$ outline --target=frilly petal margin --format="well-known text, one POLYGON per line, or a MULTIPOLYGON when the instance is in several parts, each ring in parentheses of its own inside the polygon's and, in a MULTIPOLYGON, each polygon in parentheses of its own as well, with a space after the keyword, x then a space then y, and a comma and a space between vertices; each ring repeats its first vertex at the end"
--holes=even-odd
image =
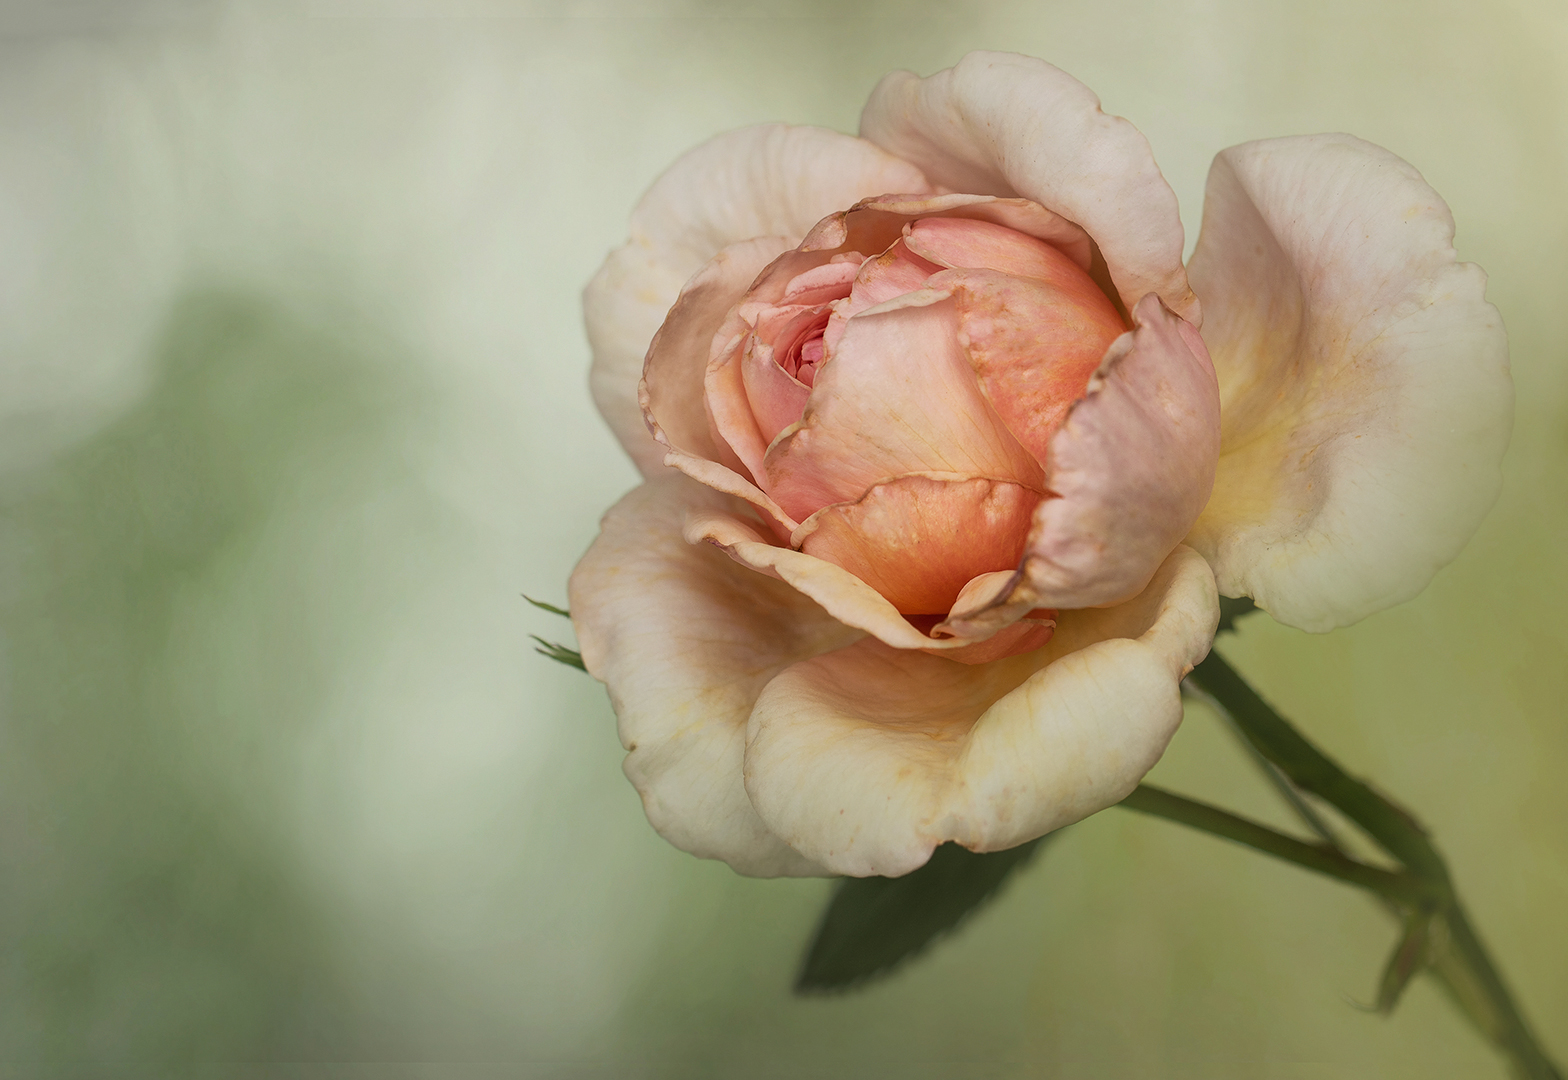
POLYGON ((1199 304, 1181 263, 1184 243, 1176 196, 1161 174, 1145 137, 1126 119, 1105 114, 1091 89, 1045 61, 1012 53, 972 52, 950 68, 923 79, 908 71, 890 72, 874 89, 860 117, 861 136, 920 167, 933 183, 958 191, 1026 197, 1082 226, 1098 245, 1126 308, 1154 291, 1174 311, 1196 325, 1200 322, 1199 304))
POLYGON ((1189 270, 1209 314, 1205 332, 1220 381, 1224 426, 1214 497, 1187 540, 1210 560, 1224 595, 1250 595, 1278 620, 1309 631, 1327 631, 1414 596, 1465 544, 1498 494, 1513 408, 1506 339, 1499 314, 1484 298, 1485 275, 1476 265, 1456 262, 1450 210, 1413 167, 1380 147, 1344 134, 1255 141, 1220 152, 1209 173, 1202 227, 1189 270))
POLYGON ((645 430, 636 394, 646 350, 685 281, 715 254, 730 244, 756 237, 784 235, 795 243, 823 217, 866 197, 889 192, 922 193, 930 189, 920 170, 861 139, 820 128, 773 124, 742 129, 717 136, 683 155, 654 182, 632 213, 628 242, 611 253, 582 294, 593 363, 589 383, 598 409, 645 477, 662 471, 664 452, 645 430))
POLYGON ((719 859, 750 876, 813 876, 825 872, 771 834, 752 807, 742 785, 744 729, 755 700, 769 680, 795 662, 848 644, 862 636, 783 583, 735 564, 707 545, 692 546, 681 537, 685 516, 693 510, 734 506, 725 496, 672 472, 633 490, 605 514, 601 533, 572 573, 568 591, 573 622, 587 671, 607 685, 627 753, 623 768, 642 797, 649 822, 670 844, 701 857, 719 859))
POLYGON ((1220 404, 1214 371, 1197 330, 1168 311, 1152 293, 1133 308, 1137 329, 1116 340, 1049 445, 1046 485, 1057 497, 1044 499, 1036 509, 1020 567, 1011 586, 977 607, 958 606, 937 630, 973 638, 1016 619, 1035 607, 1070 609, 1115 604, 1141 592, 1172 548, 1179 544, 1211 497, 1220 442, 1220 404))
POLYGON ((1178 546, 1141 595, 1115 608, 1063 612, 1054 638, 1043 649, 974 667, 919 653, 898 651, 872 639, 795 664, 769 682, 751 711, 745 750, 745 787, 766 826, 806 858, 838 874, 899 876, 924 865, 936 845, 951 839, 975 851, 1004 850, 1120 802, 1157 761, 1181 721, 1180 679, 1207 654, 1219 615, 1212 572, 1196 551, 1178 546))

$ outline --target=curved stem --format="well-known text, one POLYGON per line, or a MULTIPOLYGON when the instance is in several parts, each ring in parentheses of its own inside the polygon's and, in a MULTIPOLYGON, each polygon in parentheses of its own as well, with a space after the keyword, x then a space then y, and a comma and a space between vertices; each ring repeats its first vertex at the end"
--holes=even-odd
POLYGON ((1190 679, 1185 679, 1182 685, 1183 696, 1202 703, 1217 716, 1280 796, 1297 815, 1305 826, 1318 837, 1323 844, 1348 855, 1348 851, 1337 831, 1307 800, 1301 791, 1250 741, 1225 706, 1190 679))
POLYGON ((1144 783, 1118 805, 1126 808, 1170 820, 1229 839, 1308 869, 1407 904, 1430 904, 1437 898, 1428 883, 1412 875, 1369 866, 1332 849, 1307 843, 1200 801, 1190 799, 1144 783))
POLYGON ((1413 871, 1430 880, 1448 883, 1448 869, 1414 816, 1348 773, 1311 743, 1262 699, 1250 685, 1214 650, 1187 678, 1224 706, 1246 739, 1301 790, 1312 792, 1339 809, 1391 855, 1413 871))
MULTIPOLYGON (((1183 694, 1202 703, 1221 720, 1282 798, 1324 845, 1349 857, 1350 853, 1338 831, 1309 803, 1303 793, 1251 743, 1224 705, 1189 679, 1183 682, 1183 694)), ((1467 968, 1457 962, 1452 950, 1438 948, 1428 958, 1430 973, 1466 1017, 1485 1038, 1500 1045, 1504 1042, 1504 1027, 1487 997, 1467 968)), ((1409 910, 1394 899, 1381 895, 1381 903, 1409 934, 1411 926, 1409 910)), ((1441 926, 1445 933, 1449 930, 1446 921, 1441 926)), ((1392 1009, 1390 1001, 1384 1011, 1392 1009)))
MULTIPOLYGON (((1459 901, 1446 865, 1421 824, 1410 813, 1347 772, 1294 729, 1217 652, 1213 652, 1188 675, 1189 682, 1220 705, 1241 735, 1295 787, 1316 795, 1337 808, 1426 886, 1435 901, 1435 915, 1447 930, 1447 947, 1439 949, 1432 965, 1454 999, 1509 1059, 1516 1074, 1529 1080, 1563 1080, 1562 1074, 1546 1055, 1530 1029, 1459 901)), ((1329 833, 1324 851, 1334 851, 1346 858, 1329 833)), ((1391 900, 1403 899, 1385 890, 1373 889, 1391 900)))

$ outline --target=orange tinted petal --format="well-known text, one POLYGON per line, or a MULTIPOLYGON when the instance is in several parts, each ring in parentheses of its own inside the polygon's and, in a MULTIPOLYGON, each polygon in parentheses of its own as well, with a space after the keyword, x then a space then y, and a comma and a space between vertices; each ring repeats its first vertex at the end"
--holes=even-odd
POLYGON ((1008 428, 1039 461, 1045 463, 1051 439, 1074 402, 1083 397, 1086 385, 1110 346, 1125 330, 1118 312, 1086 275, 1063 256, 1054 268, 1056 277, 1043 280, 984 271, 954 270, 933 277, 932 287, 952 288, 957 306, 960 335, 984 394, 1008 428))
POLYGON ((818 372, 804 416, 795 429, 780 436, 768 450, 762 486, 798 521, 831 504, 856 501, 877 482, 910 473, 953 473, 994 478, 1042 490, 1043 469, 1002 422, 983 394, 957 337, 957 312, 950 296, 924 291, 890 301, 852 319, 834 355, 818 372))
POLYGON ((827 507, 802 524, 792 540, 805 552, 849 570, 888 599, 902 614, 946 613, 967 583, 977 575, 1015 568, 1021 557, 1032 513, 1042 495, 1018 484, 977 477, 949 478, 909 474, 875 485, 859 501, 827 507))

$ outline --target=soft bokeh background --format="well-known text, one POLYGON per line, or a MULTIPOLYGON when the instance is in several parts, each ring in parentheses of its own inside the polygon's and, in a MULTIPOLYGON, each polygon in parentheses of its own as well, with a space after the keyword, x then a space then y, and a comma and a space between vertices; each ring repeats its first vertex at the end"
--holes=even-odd
MULTIPOLYGON (((527 634, 570 635, 518 593, 561 601, 567 572, 634 473, 590 408, 577 296, 644 187, 678 152, 718 131, 776 118, 853 130, 862 98, 885 69, 934 71, 977 46, 1027 51, 1069 68, 1148 135, 1195 236, 1212 153, 1250 137, 1344 129, 1385 145, 1417 165, 1455 209, 1461 254, 1484 265, 1510 332, 1520 408, 1502 499, 1465 554, 1418 600, 1322 638, 1254 619, 1222 649, 1314 737, 1431 823, 1490 942, 1548 1044, 1568 1056, 1568 569, 1568 63, 1568 16, 1558 4, 1256 0, 870 3, 723 3, 322 0, 313 7, 5 1, 0 10, 0 1056, 7 1075, 127 1075, 130 1062, 432 1062, 436 1064, 277 1067, 286 1076, 1309 1078, 1500 1078, 1502 1069, 1430 983, 1418 983, 1392 1021, 1364 1013, 1393 924, 1363 895, 1174 826, 1112 810, 1070 830, 967 930, 888 983, 851 998, 796 1001, 786 989, 828 884, 749 881, 668 848, 644 823, 599 685, 533 654, 527 634)), ((1155 776, 1160 782, 1286 823, 1212 717, 1194 709, 1155 776)))

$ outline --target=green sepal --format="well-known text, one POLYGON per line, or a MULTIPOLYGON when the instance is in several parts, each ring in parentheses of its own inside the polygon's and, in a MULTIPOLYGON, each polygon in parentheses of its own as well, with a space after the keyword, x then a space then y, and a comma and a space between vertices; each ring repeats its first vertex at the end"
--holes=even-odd
POLYGON ((536 600, 524 594, 520 594, 525 600, 535 607, 560 616, 570 618, 570 614, 569 610, 542 601, 536 600))
POLYGON ((536 648, 536 652, 558 662, 585 672, 586 668, 579 651, 567 647, 557 643, 551 642, 536 635, 529 634, 541 647, 536 648))

